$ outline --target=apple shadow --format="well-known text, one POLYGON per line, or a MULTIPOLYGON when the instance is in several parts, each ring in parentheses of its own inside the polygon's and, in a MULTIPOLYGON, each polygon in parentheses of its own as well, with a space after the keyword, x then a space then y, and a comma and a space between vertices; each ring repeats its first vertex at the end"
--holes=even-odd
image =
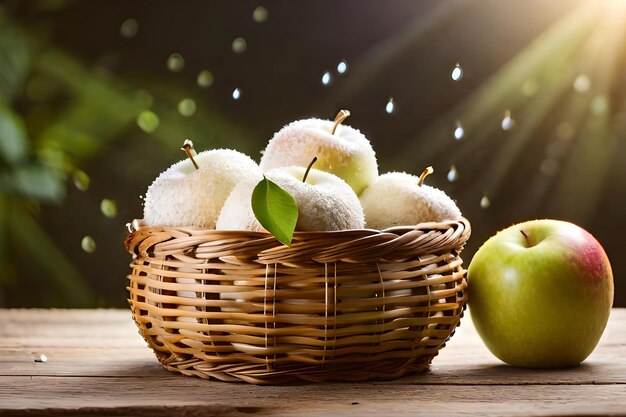
MULTIPOLYGON (((462 379, 466 379, 473 384, 551 384, 594 383, 594 376, 597 365, 584 363, 575 366, 556 368, 530 368, 514 366, 503 363, 483 365, 468 369, 464 369, 461 374, 457 374, 457 380, 462 379)), ((432 377, 437 374, 431 374, 432 377)), ((442 377, 445 375, 437 375, 442 377)))

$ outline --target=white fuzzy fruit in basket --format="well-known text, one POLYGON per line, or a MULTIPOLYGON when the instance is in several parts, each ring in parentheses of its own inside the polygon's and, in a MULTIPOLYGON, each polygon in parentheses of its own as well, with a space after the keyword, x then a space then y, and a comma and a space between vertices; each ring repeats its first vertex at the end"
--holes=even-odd
POLYGON ((147 190, 144 211, 144 218, 147 226, 193 226, 201 228, 215 228, 216 221, 224 202, 237 183, 246 178, 259 178, 262 174, 259 167, 250 157, 237 151, 225 149, 219 149, 201 152, 194 157, 199 169, 194 168, 192 161, 188 159, 178 162, 159 175, 147 190))
POLYGON ((274 135, 268 144, 263 154, 260 164, 263 171, 268 171, 275 168, 293 165, 307 167, 313 154, 317 156, 316 168, 337 175, 349 184, 357 195, 378 176, 378 168, 375 153, 369 141, 360 131, 348 126, 339 124, 350 114, 346 111, 341 111, 334 122, 315 118, 295 121, 284 127, 274 135))
POLYGON ((407 226, 425 222, 441 222, 447 220, 459 220, 462 216, 461 212, 453 200, 444 192, 436 188, 423 184, 424 178, 433 171, 429 166, 419 178, 410 174, 398 172, 387 173, 382 175, 369 187, 361 194, 360 199, 364 211, 366 222, 366 227, 380 230, 396 226, 407 226))
MULTIPOLYGON (((306 168, 298 166, 276 168, 266 173, 266 177, 291 194, 297 202, 298 208, 298 218, 296 230, 301 231, 328 231, 364 228, 364 214, 357 196, 348 184, 340 178, 332 174, 315 169, 310 170, 304 183, 303 179, 306 168)), ((251 198, 253 190, 257 182, 246 180, 237 185, 226 201, 217 222, 217 230, 246 230, 259 231, 264 230, 256 219, 251 206, 251 198)))

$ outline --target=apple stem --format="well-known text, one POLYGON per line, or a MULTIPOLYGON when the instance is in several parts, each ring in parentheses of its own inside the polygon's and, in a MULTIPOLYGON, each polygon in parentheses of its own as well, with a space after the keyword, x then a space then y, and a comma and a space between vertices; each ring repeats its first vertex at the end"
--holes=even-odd
POLYGON ((317 160, 317 157, 314 157, 307 167, 303 177, 302 182, 305 183, 311 169, 313 165, 317 160))
POLYGON ((350 117, 350 112, 347 110, 341 110, 337 115, 334 121, 334 124, 331 133, 332 134, 334 135, 337 128, 349 115, 350 117))
POLYGON ((196 169, 198 171, 199 167, 194 158, 195 155, 197 155, 193 147, 193 143, 190 139, 186 139, 181 150, 183 150, 191 161, 196 169))
POLYGON ((423 171, 419 178, 418 185, 419 186, 421 187, 426 177, 434 172, 434 170, 431 165, 423 171))
POLYGON ((523 235, 526 241, 528 247, 530 247, 530 245, 531 247, 530 240, 527 234, 524 230, 520 229, 521 234, 523 235))

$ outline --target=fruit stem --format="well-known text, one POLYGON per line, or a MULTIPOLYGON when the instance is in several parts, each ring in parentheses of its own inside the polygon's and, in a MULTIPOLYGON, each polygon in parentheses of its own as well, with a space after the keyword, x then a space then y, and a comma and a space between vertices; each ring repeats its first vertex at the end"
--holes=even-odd
POLYGON ((334 121, 334 124, 331 133, 332 134, 334 135, 337 128, 349 115, 350 117, 350 112, 347 110, 341 110, 337 115, 334 121))
POLYGON ((305 183, 311 169, 313 165, 317 160, 317 157, 314 157, 306 169, 306 170, 303 177, 302 182, 305 183))
POLYGON ((527 234, 524 230, 520 229, 521 234, 523 235, 526 241, 527 245, 527 247, 531 247, 530 240, 527 234))
POLYGON ((195 155, 197 155, 193 147, 193 143, 190 139, 186 139, 181 150, 183 150, 191 161, 196 169, 198 171, 199 167, 194 158, 195 155))
POLYGON ((434 172, 434 170, 431 165, 423 171, 419 178, 418 185, 419 186, 421 187, 426 177, 434 172))

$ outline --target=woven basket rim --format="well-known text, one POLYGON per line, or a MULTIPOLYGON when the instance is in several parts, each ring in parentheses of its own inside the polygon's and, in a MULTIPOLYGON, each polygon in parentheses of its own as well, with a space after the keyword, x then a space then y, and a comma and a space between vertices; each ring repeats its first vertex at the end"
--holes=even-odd
POLYGON ((380 261, 393 254, 401 258, 415 250, 423 254, 463 248, 471 233, 471 225, 466 218, 442 222, 419 223, 413 226, 401 226, 382 230, 368 229, 358 229, 322 232, 295 232, 291 245, 281 244, 271 233, 246 231, 205 229, 193 227, 158 227, 142 226, 128 234, 124 243, 128 252, 136 256, 150 257, 146 251, 147 247, 182 246, 190 246, 197 247, 209 242, 222 242, 229 252, 238 246, 237 253, 254 253, 260 262, 269 263, 279 260, 311 258, 319 262, 331 262, 338 259, 349 259, 353 262, 380 261))
MULTIPOLYGON (((395 226, 379 230, 371 228, 351 229, 347 229, 331 231, 295 231, 293 236, 302 238, 313 237, 330 237, 334 235, 340 236, 344 235, 359 234, 367 235, 370 234, 393 233, 393 234, 404 233, 411 230, 430 229, 439 229, 446 228, 455 224, 462 224, 466 227, 470 226, 469 219, 462 217, 456 220, 447 220, 439 222, 424 222, 413 225, 409 225, 395 226)), ((272 234, 266 231, 227 230, 223 230, 204 228, 193 226, 150 226, 146 225, 143 219, 134 219, 132 223, 128 223, 129 235, 138 232, 163 231, 174 230, 200 232, 208 234, 217 234, 221 235, 267 237, 273 238, 272 234)))

